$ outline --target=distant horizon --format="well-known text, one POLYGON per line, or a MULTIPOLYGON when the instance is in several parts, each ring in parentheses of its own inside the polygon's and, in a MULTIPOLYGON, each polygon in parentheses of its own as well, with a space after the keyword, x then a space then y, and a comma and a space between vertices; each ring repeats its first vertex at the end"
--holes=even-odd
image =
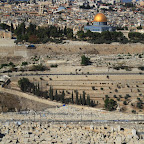
MULTIPOLYGON (((122 0, 122 1, 127 3, 132 2, 132 0, 122 0)), ((10 0, 13 1, 31 1, 29 0, 10 0)), ((8 0, 3 0, 6 1, 8 0)), ((135 0, 138 1, 140 0, 135 0)))

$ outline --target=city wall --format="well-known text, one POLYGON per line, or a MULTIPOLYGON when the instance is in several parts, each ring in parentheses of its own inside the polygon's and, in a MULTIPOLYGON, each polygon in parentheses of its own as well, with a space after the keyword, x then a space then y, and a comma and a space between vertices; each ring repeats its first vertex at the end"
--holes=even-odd
POLYGON ((82 44, 76 44, 76 42, 73 42, 69 44, 46 44, 36 45, 36 49, 30 49, 28 50, 25 45, 21 46, 0 46, 0 57, 5 56, 20 56, 25 57, 35 55, 41 55, 60 54, 96 54, 100 54, 104 55, 109 54, 132 53, 140 53, 144 52, 144 44, 136 43, 138 44, 119 44, 115 43, 111 44, 83 44, 83 42, 80 43, 82 44))

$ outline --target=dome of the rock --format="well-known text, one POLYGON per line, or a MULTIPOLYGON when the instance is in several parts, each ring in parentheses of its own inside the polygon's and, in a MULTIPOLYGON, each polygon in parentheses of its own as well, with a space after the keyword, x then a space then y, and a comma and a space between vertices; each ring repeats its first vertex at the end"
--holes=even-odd
POLYGON ((107 22, 107 20, 106 16, 102 13, 97 13, 99 14, 96 14, 94 18, 94 22, 107 22))

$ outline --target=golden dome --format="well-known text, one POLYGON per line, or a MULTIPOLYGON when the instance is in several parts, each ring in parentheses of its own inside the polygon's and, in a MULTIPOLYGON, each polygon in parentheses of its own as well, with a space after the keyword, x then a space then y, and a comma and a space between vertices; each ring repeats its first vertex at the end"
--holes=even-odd
POLYGON ((105 15, 101 13, 97 13, 99 14, 96 14, 94 18, 94 22, 107 22, 107 19, 105 15))
POLYGON ((141 1, 140 4, 140 6, 144 6, 144 1, 141 1))

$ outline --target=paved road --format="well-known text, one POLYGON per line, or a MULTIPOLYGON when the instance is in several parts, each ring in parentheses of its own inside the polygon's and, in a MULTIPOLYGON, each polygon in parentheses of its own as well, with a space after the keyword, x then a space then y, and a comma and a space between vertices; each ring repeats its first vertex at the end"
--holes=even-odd
POLYGON ((22 74, 16 75, 18 74, 14 75, 12 75, 16 77, 27 76, 44 76, 47 75, 45 76, 50 75, 144 75, 144 73, 97 73, 83 74, 60 74, 62 73, 58 74, 54 73, 56 74, 50 74, 46 73, 48 74, 42 73, 44 74, 26 74, 20 75, 22 74))
MULTIPOLYGON (((19 74, 15 73, 16 74, 12 73, 9 73, 9 75, 13 76, 11 77, 15 77, 30 76, 46 76, 50 75, 48 76, 53 75, 144 75, 144 73, 140 72, 135 73, 137 72, 135 72, 131 73, 133 72, 129 73, 130 72, 124 73, 112 72, 108 72, 104 73, 103 72, 99 73, 92 73, 86 74, 88 73, 82 74, 78 74, 74 73, 76 74, 72 73, 74 74, 62 73, 53 73, 55 74, 48 73, 34 74, 26 74, 28 73, 23 74, 19 74)), ((2 74, 1 72, 0 76, 5 75, 5 73, 2 74)))

